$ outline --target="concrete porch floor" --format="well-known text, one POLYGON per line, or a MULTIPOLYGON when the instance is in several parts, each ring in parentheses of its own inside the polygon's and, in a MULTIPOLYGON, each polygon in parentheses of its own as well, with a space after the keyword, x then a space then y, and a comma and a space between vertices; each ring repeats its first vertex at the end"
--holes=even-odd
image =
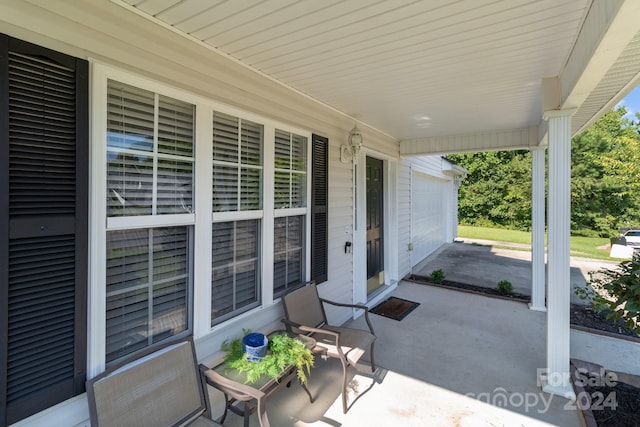
MULTIPOLYGON (((536 384, 536 369, 545 367, 545 313, 529 310, 526 304, 495 299, 412 283, 402 282, 392 295, 418 302, 420 306, 400 322, 370 314, 378 338, 375 351, 377 370, 372 376, 368 366, 362 366, 357 374, 354 369, 349 401, 352 406, 346 415, 342 413, 340 393, 341 385, 341 368, 336 360, 324 361, 318 358, 309 380, 309 388, 316 401, 311 405, 298 383, 282 390, 267 403, 271 426, 531 426, 542 425, 581 426, 580 416, 571 401, 544 393, 536 384)), ((230 413, 224 425, 242 426, 242 418, 230 413)), ((364 321, 360 317, 351 324, 362 328, 364 321)), ((251 419, 251 425, 257 425, 255 414, 251 419)), ((629 357, 640 357, 640 352, 629 357)))

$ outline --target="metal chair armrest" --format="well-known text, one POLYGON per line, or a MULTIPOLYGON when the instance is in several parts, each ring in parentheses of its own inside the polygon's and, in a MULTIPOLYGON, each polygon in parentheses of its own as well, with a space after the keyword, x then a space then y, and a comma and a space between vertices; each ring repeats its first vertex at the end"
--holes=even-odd
POLYGON ((366 311, 367 307, 361 304, 340 303, 340 302, 333 301, 321 298, 319 298, 321 302, 336 306, 342 307, 355 308, 362 309, 366 311))
POLYGON ((288 319, 284 318, 282 318, 281 321, 285 326, 287 331, 289 332, 293 332, 292 329, 293 328, 299 328, 301 325, 288 319))
POLYGON ((368 309, 365 305, 361 304, 357 304, 341 303, 321 298, 320 299, 321 302, 340 307, 353 308, 364 310, 365 320, 371 334, 375 336, 375 333, 371 324, 368 313, 368 309))
POLYGON ((318 334, 322 334, 332 336, 335 338, 335 344, 338 349, 340 349, 340 334, 337 332, 329 330, 308 326, 297 323, 289 320, 284 317, 281 321, 288 327, 296 328, 303 332, 318 334))

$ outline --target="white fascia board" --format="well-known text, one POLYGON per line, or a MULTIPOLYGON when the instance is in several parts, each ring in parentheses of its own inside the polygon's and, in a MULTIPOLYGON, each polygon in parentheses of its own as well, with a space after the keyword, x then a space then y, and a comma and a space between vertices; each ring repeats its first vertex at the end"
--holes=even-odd
POLYGON ((613 65, 620 55, 640 29, 640 1, 634 0, 608 0, 593 2, 569 57, 559 77, 560 104, 558 109, 568 109, 580 107, 585 100, 603 78, 606 73, 613 65))
MULTIPOLYGON (((556 110, 562 115, 562 110, 572 110, 581 107, 586 100, 602 81, 632 40, 640 30, 640 2, 635 0, 613 0, 609 1, 593 1, 571 52, 559 76, 545 78, 542 83, 543 115, 549 116, 550 111, 556 110)), ((611 93, 610 101, 604 105, 577 132, 581 131, 612 107, 621 98, 620 93, 611 93)), ((539 124, 539 146, 548 145, 548 127, 544 117, 539 124)), ((611 90, 616 91, 614 84, 611 90)), ((626 84, 627 92, 630 86, 626 84)))
POLYGON ((538 130, 537 125, 525 128, 505 130, 500 130, 469 134, 446 136, 440 136, 406 140, 400 141, 400 156, 442 155, 454 153, 509 150, 520 149, 528 149, 539 145, 538 130))
POLYGON ((593 114, 591 118, 573 130, 573 135, 579 134, 595 122, 606 113, 610 111, 628 94, 640 84, 640 66, 635 77, 627 82, 615 96, 613 96, 593 114))

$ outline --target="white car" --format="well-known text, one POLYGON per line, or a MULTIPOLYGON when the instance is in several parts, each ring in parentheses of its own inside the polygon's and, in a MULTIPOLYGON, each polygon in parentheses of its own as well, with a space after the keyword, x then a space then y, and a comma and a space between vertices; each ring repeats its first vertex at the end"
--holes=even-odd
POLYGON ((625 239, 626 243, 627 246, 640 247, 640 230, 633 229, 625 231, 622 235, 625 239))

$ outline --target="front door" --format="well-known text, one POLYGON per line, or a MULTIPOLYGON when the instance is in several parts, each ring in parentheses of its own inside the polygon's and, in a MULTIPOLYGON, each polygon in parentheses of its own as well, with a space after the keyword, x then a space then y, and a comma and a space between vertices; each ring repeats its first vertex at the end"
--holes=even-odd
POLYGON ((366 157, 366 236, 367 258, 367 295, 369 296, 384 284, 384 263, 383 230, 383 161, 376 158, 366 157))

